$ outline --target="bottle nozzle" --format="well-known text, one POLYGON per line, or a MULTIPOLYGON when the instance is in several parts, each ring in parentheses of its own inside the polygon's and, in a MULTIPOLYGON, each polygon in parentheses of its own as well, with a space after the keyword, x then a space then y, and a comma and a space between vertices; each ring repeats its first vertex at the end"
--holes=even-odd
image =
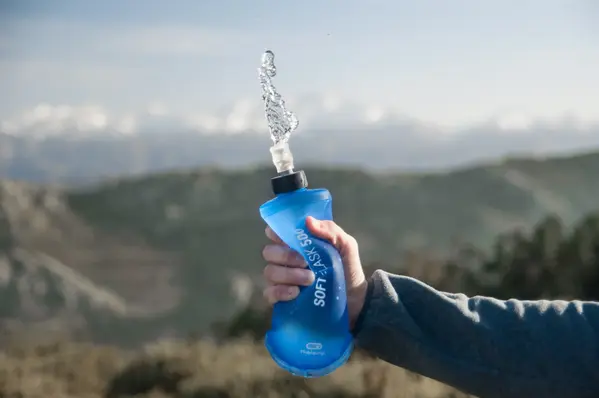
POLYGON ((276 144, 271 147, 270 150, 272 156, 272 160, 279 174, 288 174, 293 172, 294 165, 294 161, 293 156, 290 150, 288 143, 283 141, 276 144))
POLYGON ((273 145, 270 149, 273 162, 278 172, 278 176, 272 178, 271 181, 272 188, 275 195, 292 192, 308 186, 308 182, 304 170, 294 171, 294 165, 293 156, 289 148, 288 143, 284 141, 273 145))

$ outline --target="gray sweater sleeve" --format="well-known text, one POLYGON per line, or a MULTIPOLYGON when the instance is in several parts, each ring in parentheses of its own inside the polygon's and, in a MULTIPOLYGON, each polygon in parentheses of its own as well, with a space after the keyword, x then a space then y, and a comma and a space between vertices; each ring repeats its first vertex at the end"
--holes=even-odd
POLYGON ((357 346, 390 363, 439 381, 482 398, 545 398, 576 398, 599 397, 599 303, 576 301, 536 301, 500 300, 478 296, 470 298, 464 295, 440 292, 417 280, 377 270, 370 279, 366 302, 354 328, 357 346))

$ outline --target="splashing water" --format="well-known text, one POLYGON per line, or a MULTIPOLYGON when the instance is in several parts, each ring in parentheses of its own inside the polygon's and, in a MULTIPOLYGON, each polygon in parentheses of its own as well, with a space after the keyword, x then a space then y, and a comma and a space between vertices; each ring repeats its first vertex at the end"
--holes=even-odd
POLYGON ((273 85, 270 79, 276 76, 276 67, 274 63, 274 53, 268 49, 262 56, 261 66, 258 70, 263 94, 262 97, 264 104, 265 114, 272 140, 275 145, 281 143, 287 143, 291 134, 298 126, 299 122, 294 113, 286 109, 285 101, 284 100, 273 85))

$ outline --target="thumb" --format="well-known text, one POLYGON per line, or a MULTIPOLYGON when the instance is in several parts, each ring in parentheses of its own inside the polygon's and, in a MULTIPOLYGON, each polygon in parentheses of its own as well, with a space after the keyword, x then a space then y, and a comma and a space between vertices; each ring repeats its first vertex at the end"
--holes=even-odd
POLYGON ((351 258, 358 255, 358 248, 357 241, 352 236, 348 234, 339 226, 335 222, 328 220, 318 220, 313 217, 309 216, 306 219, 306 225, 311 234, 318 238, 328 241, 333 246, 334 246, 343 258, 351 258))

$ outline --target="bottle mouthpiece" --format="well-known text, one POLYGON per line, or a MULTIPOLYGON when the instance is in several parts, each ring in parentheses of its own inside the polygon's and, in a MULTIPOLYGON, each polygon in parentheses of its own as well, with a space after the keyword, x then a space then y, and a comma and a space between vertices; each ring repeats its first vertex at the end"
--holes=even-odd
POLYGON ((282 174, 287 174, 293 172, 294 164, 294 159, 287 142, 281 142, 274 145, 270 148, 273 163, 276 167, 277 173, 282 174))

